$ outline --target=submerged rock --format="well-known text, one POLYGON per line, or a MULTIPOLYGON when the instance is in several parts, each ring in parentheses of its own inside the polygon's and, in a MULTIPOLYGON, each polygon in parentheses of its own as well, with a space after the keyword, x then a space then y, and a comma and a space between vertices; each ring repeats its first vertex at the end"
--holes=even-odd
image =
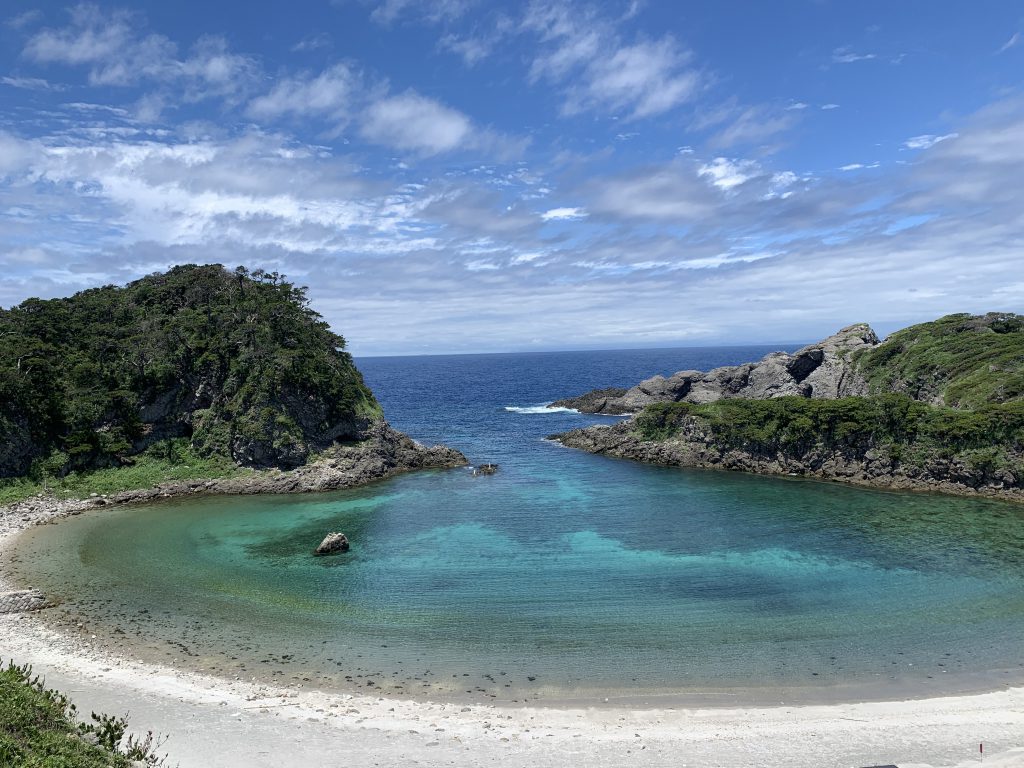
POLYGON ((473 469, 473 475, 490 475, 495 474, 498 468, 498 464, 488 463, 479 466, 473 469))
POLYGON ((338 532, 332 532, 327 534, 314 553, 316 555, 325 555, 348 551, 351 546, 345 534, 338 532))

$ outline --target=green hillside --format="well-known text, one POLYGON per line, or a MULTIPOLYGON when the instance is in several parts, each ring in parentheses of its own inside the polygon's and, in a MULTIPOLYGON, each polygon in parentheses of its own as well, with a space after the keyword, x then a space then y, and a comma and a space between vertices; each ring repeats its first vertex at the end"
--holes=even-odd
POLYGON ((245 466, 295 467, 336 440, 355 439, 370 421, 380 418, 381 410, 344 348, 345 342, 309 307, 305 292, 274 273, 189 265, 152 275, 122 287, 108 286, 53 300, 30 299, 0 314, 0 477, 15 477, 43 470, 54 475, 130 464, 136 454, 184 443, 199 457, 220 457, 245 466))
POLYGON ((934 321, 909 327, 893 334, 877 347, 862 353, 855 360, 858 371, 866 378, 873 393, 902 392, 915 399, 960 408, 975 408, 987 403, 998 403, 1024 399, 1024 316, 1004 313, 990 313, 983 316, 953 314, 934 321))

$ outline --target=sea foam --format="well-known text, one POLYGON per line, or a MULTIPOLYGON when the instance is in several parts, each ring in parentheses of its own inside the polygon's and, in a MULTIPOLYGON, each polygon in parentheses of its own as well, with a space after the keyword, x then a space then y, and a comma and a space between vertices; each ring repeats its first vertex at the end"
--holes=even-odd
POLYGON ((576 409, 561 407, 550 407, 546 404, 532 406, 505 406, 503 410, 521 414, 538 414, 561 413, 579 413, 576 409))

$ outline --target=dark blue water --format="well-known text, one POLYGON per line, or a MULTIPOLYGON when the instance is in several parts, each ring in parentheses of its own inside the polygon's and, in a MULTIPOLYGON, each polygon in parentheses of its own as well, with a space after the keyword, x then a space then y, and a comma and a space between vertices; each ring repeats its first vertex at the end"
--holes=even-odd
POLYGON ((702 369, 760 358, 766 347, 364 359, 358 362, 392 424, 424 442, 447 442, 477 462, 499 463, 495 476, 475 477, 465 470, 411 473, 364 489, 315 496, 199 499, 78 518, 33 533, 24 543, 21 567, 25 579, 67 599, 65 612, 88 617, 91 629, 137 653, 230 674, 403 695, 548 699, 737 692, 746 697, 846 698, 981 688, 1020 676, 1024 631, 1024 517, 1019 506, 965 499, 871 491, 827 483, 647 466, 573 451, 542 439, 550 433, 612 419, 539 408, 556 398, 686 368, 702 369), (344 530, 354 542, 351 552, 338 558, 314 559, 308 553, 327 530, 344 530))

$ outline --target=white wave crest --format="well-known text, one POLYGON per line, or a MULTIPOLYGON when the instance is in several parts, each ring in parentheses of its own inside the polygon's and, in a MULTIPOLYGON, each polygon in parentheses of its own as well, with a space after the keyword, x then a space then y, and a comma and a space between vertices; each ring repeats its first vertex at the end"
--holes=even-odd
POLYGON ((524 414, 539 414, 562 413, 579 413, 576 409, 561 407, 552 408, 547 405, 539 405, 535 406, 505 406, 503 410, 515 413, 524 414))

